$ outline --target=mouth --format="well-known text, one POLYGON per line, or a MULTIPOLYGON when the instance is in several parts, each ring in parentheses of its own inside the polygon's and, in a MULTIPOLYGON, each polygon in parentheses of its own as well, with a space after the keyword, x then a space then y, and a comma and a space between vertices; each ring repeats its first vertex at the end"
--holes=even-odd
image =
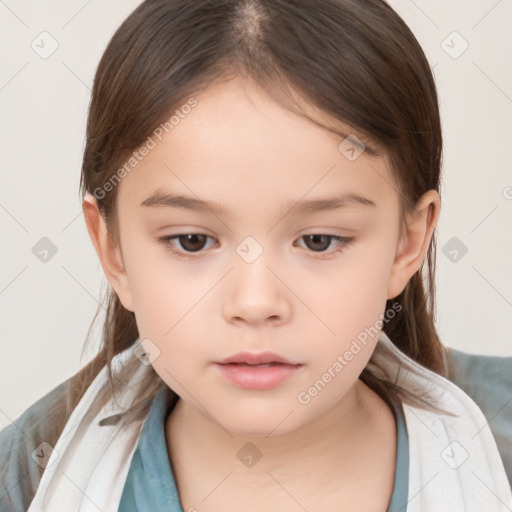
POLYGON ((296 362, 288 360, 276 354, 269 352, 259 353, 259 354, 247 352, 241 352, 218 362, 218 364, 242 364, 254 366, 262 365, 283 364, 294 366, 301 364, 296 362))
POLYGON ((275 388, 296 374, 303 365, 299 363, 291 362, 279 356, 272 354, 262 354, 258 355, 246 353, 236 355, 214 364, 222 377, 229 382, 242 389, 248 389, 261 390, 275 388))
POLYGON ((238 362, 240 363, 220 363, 218 364, 232 365, 236 365, 248 367, 266 367, 280 365, 287 364, 285 363, 275 362, 263 363, 253 364, 242 362, 238 362))

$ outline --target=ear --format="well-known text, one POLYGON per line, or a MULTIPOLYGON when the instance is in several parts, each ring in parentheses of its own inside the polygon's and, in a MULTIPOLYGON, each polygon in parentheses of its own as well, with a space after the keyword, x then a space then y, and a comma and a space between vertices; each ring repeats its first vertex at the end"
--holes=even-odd
POLYGON ((410 279, 420 268, 424 260, 439 217, 441 205, 440 197, 437 191, 429 189, 418 201, 414 210, 406 215, 407 225, 399 241, 388 284, 387 299, 395 298, 402 292, 410 279))
POLYGON ((99 210, 96 199, 93 195, 87 194, 84 198, 82 206, 87 229, 108 281, 115 291, 124 307, 130 311, 134 311, 131 291, 120 247, 116 244, 112 236, 108 231, 105 221, 99 210))

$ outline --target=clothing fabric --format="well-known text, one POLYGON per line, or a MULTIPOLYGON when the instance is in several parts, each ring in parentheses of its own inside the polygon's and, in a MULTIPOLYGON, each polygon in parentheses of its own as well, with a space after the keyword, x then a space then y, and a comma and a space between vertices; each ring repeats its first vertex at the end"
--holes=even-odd
POLYGON ((494 356, 468 353, 450 348, 448 360, 448 376, 450 381, 454 383, 472 398, 482 411, 486 417, 498 446, 503 463, 509 479, 510 486, 512 489, 512 357, 494 356))
MULTIPOLYGON (((123 491, 118 512, 143 512, 151 510, 153 512, 184 512, 181 505, 171 464, 168 456, 165 435, 165 420, 175 404, 166 384, 157 394, 143 426, 138 444, 132 459, 123 491)), ((403 512, 408 500, 408 484, 409 460, 407 432, 401 404, 396 404, 395 408, 397 424, 397 448, 395 478, 391 500, 387 512, 403 512)))
MULTIPOLYGON (((404 403, 403 408, 409 436, 410 463, 408 493, 409 503, 403 512, 507 510, 511 507, 512 465, 502 461, 512 461, 512 449, 510 445, 512 422, 512 358, 484 356, 449 349, 449 377, 457 386, 411 361, 394 346, 382 331, 376 351, 381 347, 379 358, 384 362, 391 379, 406 387, 418 387, 425 392, 430 391, 439 397, 436 404, 459 415, 454 418, 444 414, 430 413, 404 403), (398 354, 398 363, 389 361, 385 352, 398 354), (505 468, 510 481, 506 482, 505 468), (474 402, 464 391, 474 398, 474 402)), ((31 454, 44 440, 49 424, 45 420, 45 412, 55 401, 64 399, 70 380, 65 381, 31 406, 14 422, 0 432, 0 512, 85 510, 117 511, 135 450, 143 444, 139 441, 144 419, 121 432, 113 425, 98 426, 99 421, 114 414, 124 412, 122 400, 117 394, 117 405, 109 404, 94 418, 86 417, 89 407, 106 381, 106 367, 92 383, 69 419, 55 447, 42 480, 38 465, 33 462, 31 454)), ((133 355, 133 346, 115 357, 114 368, 133 355)), ((142 364, 138 373, 143 374, 145 368, 142 364)), ((139 376, 134 375, 134 387, 139 376)))

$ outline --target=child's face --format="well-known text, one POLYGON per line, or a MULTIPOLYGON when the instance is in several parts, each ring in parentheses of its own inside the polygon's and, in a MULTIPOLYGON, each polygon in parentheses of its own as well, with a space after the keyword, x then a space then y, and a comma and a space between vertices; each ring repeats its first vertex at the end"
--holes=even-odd
MULTIPOLYGON (((160 351, 152 363, 158 374, 189 406, 213 418, 230 431, 257 435, 275 434, 293 430, 330 410, 354 385, 373 352, 382 324, 386 301, 399 293, 416 268, 403 269, 394 261, 399 244, 399 205, 397 191, 383 157, 371 157, 364 153, 352 162, 337 148, 343 139, 279 107, 253 88, 237 80, 211 88, 195 97, 198 103, 119 184, 118 207, 122 256, 126 273, 110 280, 125 306, 135 312, 141 338, 147 345, 151 358, 160 351), (232 382, 216 363, 241 352, 261 353, 267 350, 301 366, 290 370, 285 379, 276 379, 276 368, 253 369, 247 381, 232 382), (227 214, 198 209, 140 205, 157 191, 220 204, 227 214), (374 202, 375 206, 353 202, 337 209, 301 212, 289 209, 298 202, 330 198, 351 192, 374 202), (173 253, 158 238, 189 233, 205 234, 209 238, 174 239, 174 246, 185 258, 173 253), (333 238, 305 236, 317 234, 353 238, 345 248, 333 238)), ((236 376, 244 371, 239 365, 236 376)))

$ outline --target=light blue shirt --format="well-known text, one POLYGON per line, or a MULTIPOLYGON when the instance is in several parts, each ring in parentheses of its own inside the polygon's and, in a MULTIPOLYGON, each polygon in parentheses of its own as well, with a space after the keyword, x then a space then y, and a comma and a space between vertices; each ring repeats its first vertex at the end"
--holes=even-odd
MULTIPOLYGON (((118 510, 118 512, 145 512, 149 510, 153 512, 183 512, 168 455, 164 428, 166 419, 175 404, 166 384, 156 395, 142 429, 137 446, 132 459, 118 510)), ((409 464, 408 437, 401 404, 397 406, 397 451, 395 477, 391 501, 387 512, 405 512, 408 500, 408 486, 409 464)))

